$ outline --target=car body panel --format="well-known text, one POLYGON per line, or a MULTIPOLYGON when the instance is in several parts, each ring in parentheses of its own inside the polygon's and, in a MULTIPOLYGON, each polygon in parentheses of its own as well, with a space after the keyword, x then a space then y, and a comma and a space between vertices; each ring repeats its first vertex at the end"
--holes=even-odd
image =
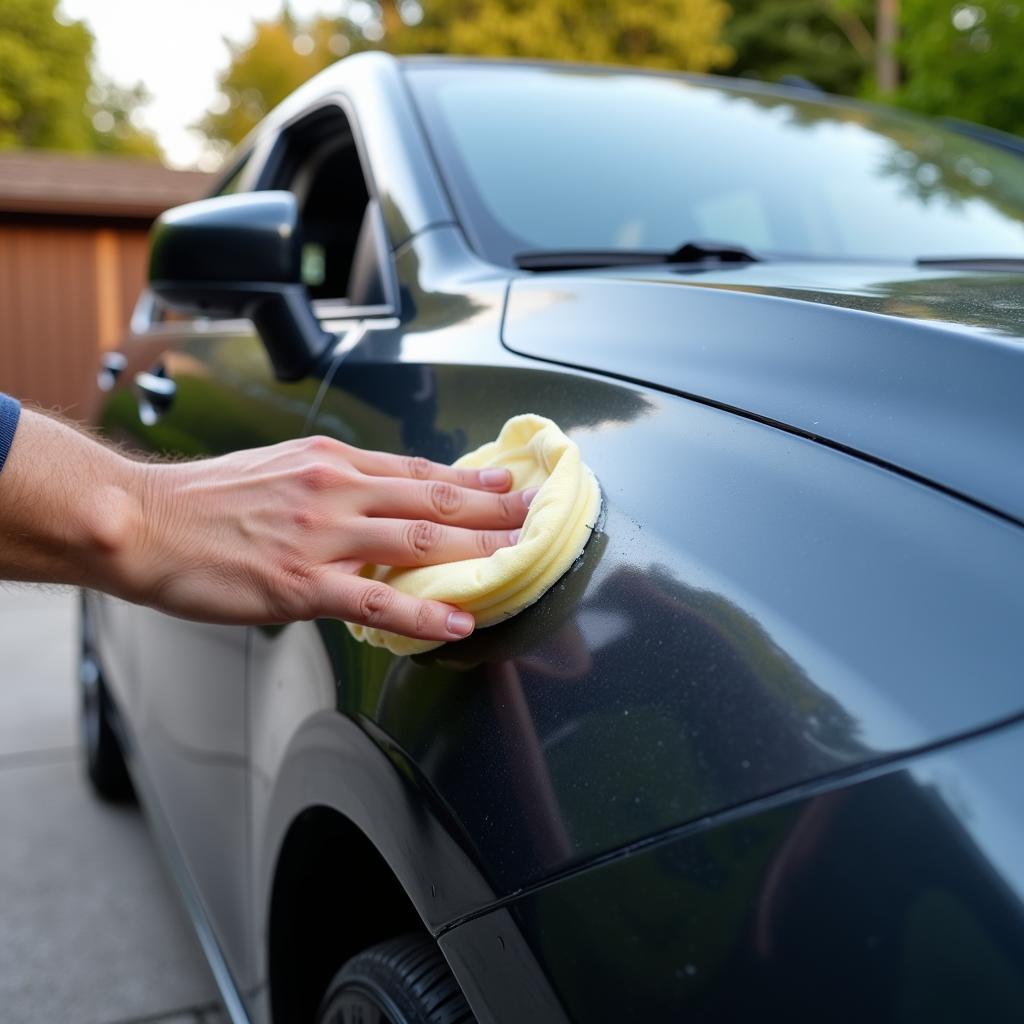
POLYGON ((1024 860, 1024 800, 1017 779, 1024 746, 1024 726, 1018 724, 912 760, 699 823, 535 891, 444 933, 440 942, 482 1021, 557 1024, 566 1021, 677 1020, 710 1021, 754 1019, 801 1021, 1019 1020, 1024 1014, 1024 860), (539 972, 549 985, 544 1004, 532 999, 530 1017, 520 1013, 539 972))
POLYGON ((1024 316, 1019 297, 1023 279, 1019 274, 959 273, 881 265, 834 266, 754 264, 731 270, 672 267, 539 276, 513 281, 503 333, 504 343, 513 350, 550 361, 604 371, 745 412, 860 453, 947 488, 1024 523, 1024 473, 1020 473, 1019 439, 1024 433, 1024 316))
MULTIPOLYGON (((248 790, 246 716, 246 627, 198 624, 105 597, 98 599, 105 643, 132 651, 132 675, 124 676, 115 662, 106 670, 148 783, 147 788, 175 840, 238 988, 250 986, 258 969, 252 959, 252 913, 249 899, 248 790), (105 621, 116 611, 119 622, 105 621)), ((127 348, 129 363, 122 375, 123 385, 109 395, 100 420, 110 436, 143 455, 208 456, 300 435, 317 390, 315 377, 291 386, 273 380, 263 345, 247 324, 196 330, 190 325, 167 325, 157 335, 127 348), (157 370, 175 384, 174 402, 166 412, 157 416, 131 384, 136 372, 157 370)))
MULTIPOLYGON (((760 814, 764 800, 788 799, 1020 714, 1024 551, 1018 526, 990 511, 974 477, 964 502, 936 464, 934 484, 909 439, 910 419, 886 426, 864 395, 869 379, 848 386, 843 415, 819 432, 805 396, 787 392, 768 355, 776 351, 804 380, 841 390, 826 356, 853 367, 855 340, 871 357, 874 330, 920 353, 930 330, 944 353, 962 351, 911 307, 862 312, 839 308, 877 300, 871 286, 799 285, 827 269, 750 268, 749 274, 614 273, 531 278, 488 264, 473 252, 456 224, 393 59, 373 53, 330 68, 274 111, 248 141, 250 185, 257 184, 282 128, 323 102, 345 103, 381 202, 398 275, 400 308, 385 317, 319 308, 337 342, 306 381, 276 383, 250 324, 152 324, 124 345, 129 367, 101 405, 99 420, 112 436, 139 450, 212 455, 318 431, 352 444, 448 462, 495 436, 507 417, 528 410, 553 417, 577 443, 602 484, 604 507, 597 531, 577 565, 534 608, 465 642, 409 659, 356 643, 339 620, 235 630, 196 626, 103 599, 104 661, 142 772, 155 774, 152 793, 253 1021, 268 1020, 267 933, 275 867, 290 828, 311 807, 330 807, 356 824, 386 859, 429 931, 438 935, 484 1020, 491 1004, 479 988, 504 962, 468 958, 466 943, 501 916, 516 915, 514 953, 530 996, 519 1018, 494 1009, 493 1019, 552 1019, 575 1000, 573 972, 513 903, 610 869, 603 864, 684 828, 696 835, 720 815, 760 814), (159 363, 180 389, 172 413, 144 428, 131 379, 159 363), (686 336, 687 363, 674 359, 682 321, 722 340, 717 352, 686 336), (799 333, 811 366, 796 366, 799 333)), ((925 453, 953 461, 958 448, 922 442, 925 453)), ((1000 404, 1010 445, 1020 422, 1000 404)))
MULTIPOLYGON (((492 438, 508 416, 527 411, 553 416, 576 442, 601 483, 605 505, 598 531, 578 564, 538 606, 467 641, 408 660, 355 642, 341 623, 321 623, 319 638, 335 674, 337 709, 418 766, 423 808, 434 807, 497 898, 639 838, 806 781, 899 754, 1018 713, 1024 705, 1017 672, 1024 650, 1018 629, 1024 554, 1016 527, 931 488, 800 436, 701 403, 518 357, 497 345, 498 291, 492 282, 434 281, 419 289, 410 266, 433 241, 415 240, 400 261, 411 315, 399 326, 371 331, 339 363, 309 428, 355 444, 448 460, 492 438)), ((479 908, 477 887, 446 887, 423 902, 426 885, 411 894, 432 927, 479 908)))

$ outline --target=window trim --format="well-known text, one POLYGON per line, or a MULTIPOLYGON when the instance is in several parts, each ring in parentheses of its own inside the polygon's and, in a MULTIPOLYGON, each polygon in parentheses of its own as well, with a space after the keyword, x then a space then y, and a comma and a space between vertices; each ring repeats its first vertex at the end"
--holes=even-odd
MULTIPOLYGON (((312 299, 311 304, 318 321, 357 321, 400 317, 400 290, 394 256, 394 246, 381 211, 379 194, 354 105, 343 92, 334 92, 322 96, 281 124, 265 130, 245 152, 232 162, 231 167, 219 177, 208 197, 213 197, 241 169, 240 192, 264 191, 270 188, 286 148, 286 134, 304 121, 332 108, 340 110, 348 123, 370 201, 377 204, 376 245, 382 283, 387 302, 374 305, 354 306, 338 298, 312 299)), ((188 321, 163 321, 155 319, 159 306, 147 285, 140 294, 131 317, 130 334, 137 337, 170 334, 188 335, 235 334, 245 331, 249 321, 242 319, 220 319, 196 317, 188 321)))
POLYGON ((212 198, 224 194, 224 188, 234 177, 239 176, 239 186, 236 192, 243 192, 250 191, 248 179, 254 176, 255 168, 253 159, 256 154, 256 147, 251 147, 235 158, 227 169, 218 178, 214 186, 207 194, 207 198, 212 198))
POLYGON ((400 315, 400 293, 394 257, 394 245, 381 212, 381 200, 354 105, 344 92, 333 92, 322 96, 273 130, 273 141, 256 174, 250 191, 260 191, 275 188, 274 180, 279 176, 288 147, 287 135, 301 125, 331 109, 339 110, 346 119, 362 172, 370 204, 376 204, 375 240, 382 285, 387 301, 381 304, 354 307, 341 298, 324 298, 312 300, 313 311, 319 320, 358 319, 377 317, 392 317, 400 315))

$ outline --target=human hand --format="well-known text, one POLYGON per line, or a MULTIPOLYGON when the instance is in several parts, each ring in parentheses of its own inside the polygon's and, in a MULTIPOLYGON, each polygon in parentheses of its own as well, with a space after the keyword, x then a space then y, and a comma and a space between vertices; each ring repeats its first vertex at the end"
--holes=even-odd
POLYGON ((454 640, 471 633, 473 616, 441 603, 416 599, 357 574, 365 563, 414 566, 486 556, 515 542, 535 490, 508 494, 511 478, 507 470, 464 470, 356 448, 325 437, 306 438, 211 459, 183 463, 135 462, 62 420, 25 409, 0 484, 0 579, 73 584, 99 590, 188 619, 252 625, 331 616, 428 640, 454 640))
POLYGON ((512 480, 508 470, 463 470, 415 459, 359 449, 326 437, 312 437, 196 462, 172 464, 137 464, 142 508, 139 529, 113 556, 123 592, 132 599, 182 617, 229 623, 263 623, 334 617, 429 640, 455 640, 472 633, 473 615, 439 602, 419 600, 357 574, 367 562, 413 567, 485 556, 515 543, 534 491, 507 493, 512 480))

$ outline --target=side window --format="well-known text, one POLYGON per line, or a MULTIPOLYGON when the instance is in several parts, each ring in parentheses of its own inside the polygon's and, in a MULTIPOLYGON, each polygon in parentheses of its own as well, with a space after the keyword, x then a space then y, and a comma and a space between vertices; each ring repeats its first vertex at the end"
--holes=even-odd
POLYGON ((386 304, 387 247, 377 202, 372 200, 348 118, 339 107, 332 105, 320 109, 284 131, 258 185, 264 189, 288 189, 295 193, 299 204, 303 243, 302 276, 312 299, 327 299, 356 306, 374 306, 386 304))

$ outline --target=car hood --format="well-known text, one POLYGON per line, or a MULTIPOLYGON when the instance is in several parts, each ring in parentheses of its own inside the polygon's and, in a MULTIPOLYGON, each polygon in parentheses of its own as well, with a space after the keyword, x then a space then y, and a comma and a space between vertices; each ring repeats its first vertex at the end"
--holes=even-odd
POLYGON ((1024 523, 1024 474, 1019 471, 1024 433, 1024 274, 926 269, 889 264, 764 263, 712 270, 666 266, 549 274, 517 278, 512 282, 502 329, 503 344, 520 354, 648 384, 765 420, 891 466, 1024 523))

